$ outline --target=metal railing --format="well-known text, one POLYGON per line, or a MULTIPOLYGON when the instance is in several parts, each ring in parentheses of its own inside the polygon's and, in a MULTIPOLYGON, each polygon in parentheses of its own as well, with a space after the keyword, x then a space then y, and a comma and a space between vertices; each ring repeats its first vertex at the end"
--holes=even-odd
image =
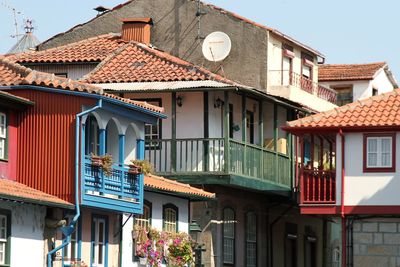
POLYGON ((184 175, 189 175, 205 173, 224 174, 232 174, 259 180, 272 182, 289 188, 291 185, 291 161, 288 156, 278 152, 275 152, 259 146, 231 139, 226 145, 223 138, 188 138, 175 140, 169 139, 149 140, 145 142, 146 146, 145 158, 151 162, 155 168, 155 172, 161 175, 169 175, 173 174, 184 175), (228 162, 225 162, 226 151, 229 151, 228 162))
POLYGON ((337 94, 335 90, 325 87, 299 74, 292 71, 275 70, 271 70, 269 73, 269 86, 287 86, 289 85, 297 87, 304 91, 317 96, 322 99, 326 100, 336 105, 337 99, 337 94))
POLYGON ((336 199, 336 188, 335 171, 330 171, 314 169, 315 170, 302 168, 300 176, 301 192, 301 204, 328 204, 335 203, 336 199))
POLYGON ((83 189, 85 194, 88 194, 113 197, 119 199, 124 199, 128 198, 132 201, 139 201, 141 196, 140 191, 140 187, 141 179, 139 175, 129 173, 129 167, 125 165, 122 166, 117 164, 113 164, 111 174, 107 177, 100 166, 93 165, 91 160, 88 156, 84 158, 83 182, 83 189))

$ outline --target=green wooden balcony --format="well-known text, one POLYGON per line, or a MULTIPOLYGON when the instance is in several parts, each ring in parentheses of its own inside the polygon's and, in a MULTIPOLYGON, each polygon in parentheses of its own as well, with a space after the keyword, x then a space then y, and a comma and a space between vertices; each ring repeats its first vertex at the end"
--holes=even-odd
POLYGON ((157 174, 188 183, 195 184, 223 184, 248 188, 264 191, 271 191, 290 192, 291 188, 291 180, 293 165, 291 158, 287 155, 277 152, 255 145, 231 139, 217 138, 189 138, 187 139, 178 139, 174 140, 170 139, 150 140, 145 142, 146 147, 145 158, 151 162, 154 166, 157 174))

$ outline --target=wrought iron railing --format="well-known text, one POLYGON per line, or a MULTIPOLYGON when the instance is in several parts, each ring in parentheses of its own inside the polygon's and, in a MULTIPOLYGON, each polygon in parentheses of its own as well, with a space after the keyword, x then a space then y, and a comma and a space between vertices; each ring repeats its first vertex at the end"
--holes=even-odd
POLYGON ((308 93, 313 94, 317 96, 334 104, 336 104, 337 100, 337 94, 335 90, 325 87, 299 74, 292 71, 274 70, 269 72, 269 86, 287 86, 289 85, 297 87, 308 93))

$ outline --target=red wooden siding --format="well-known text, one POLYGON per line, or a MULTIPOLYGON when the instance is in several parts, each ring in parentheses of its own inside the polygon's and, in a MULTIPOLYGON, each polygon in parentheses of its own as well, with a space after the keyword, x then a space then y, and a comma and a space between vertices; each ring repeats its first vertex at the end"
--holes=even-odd
POLYGON ((19 115, 18 120, 19 125, 18 132, 19 137, 18 144, 18 158, 17 181, 70 202, 74 204, 74 189, 75 137, 75 120, 76 114, 82 111, 82 105, 86 105, 90 106, 95 105, 96 101, 88 98, 34 90, 15 90, 13 93, 19 96, 25 97, 36 103, 35 105, 19 115))

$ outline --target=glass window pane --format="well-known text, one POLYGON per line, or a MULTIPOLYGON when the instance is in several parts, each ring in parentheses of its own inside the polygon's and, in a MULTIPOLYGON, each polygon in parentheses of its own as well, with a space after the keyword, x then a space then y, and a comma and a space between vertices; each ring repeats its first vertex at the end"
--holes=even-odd
POLYGON ((382 153, 382 166, 385 167, 391 167, 391 154, 389 153, 382 153))
POLYGON ((381 140, 382 150, 382 152, 390 152, 391 150, 391 139, 387 138, 385 138, 381 140))
POLYGON ((377 152, 377 139, 373 138, 373 139, 371 138, 366 139, 368 140, 368 150, 366 151, 371 152, 377 152))
POLYGON ((372 167, 377 166, 377 153, 368 153, 368 167, 372 167))

